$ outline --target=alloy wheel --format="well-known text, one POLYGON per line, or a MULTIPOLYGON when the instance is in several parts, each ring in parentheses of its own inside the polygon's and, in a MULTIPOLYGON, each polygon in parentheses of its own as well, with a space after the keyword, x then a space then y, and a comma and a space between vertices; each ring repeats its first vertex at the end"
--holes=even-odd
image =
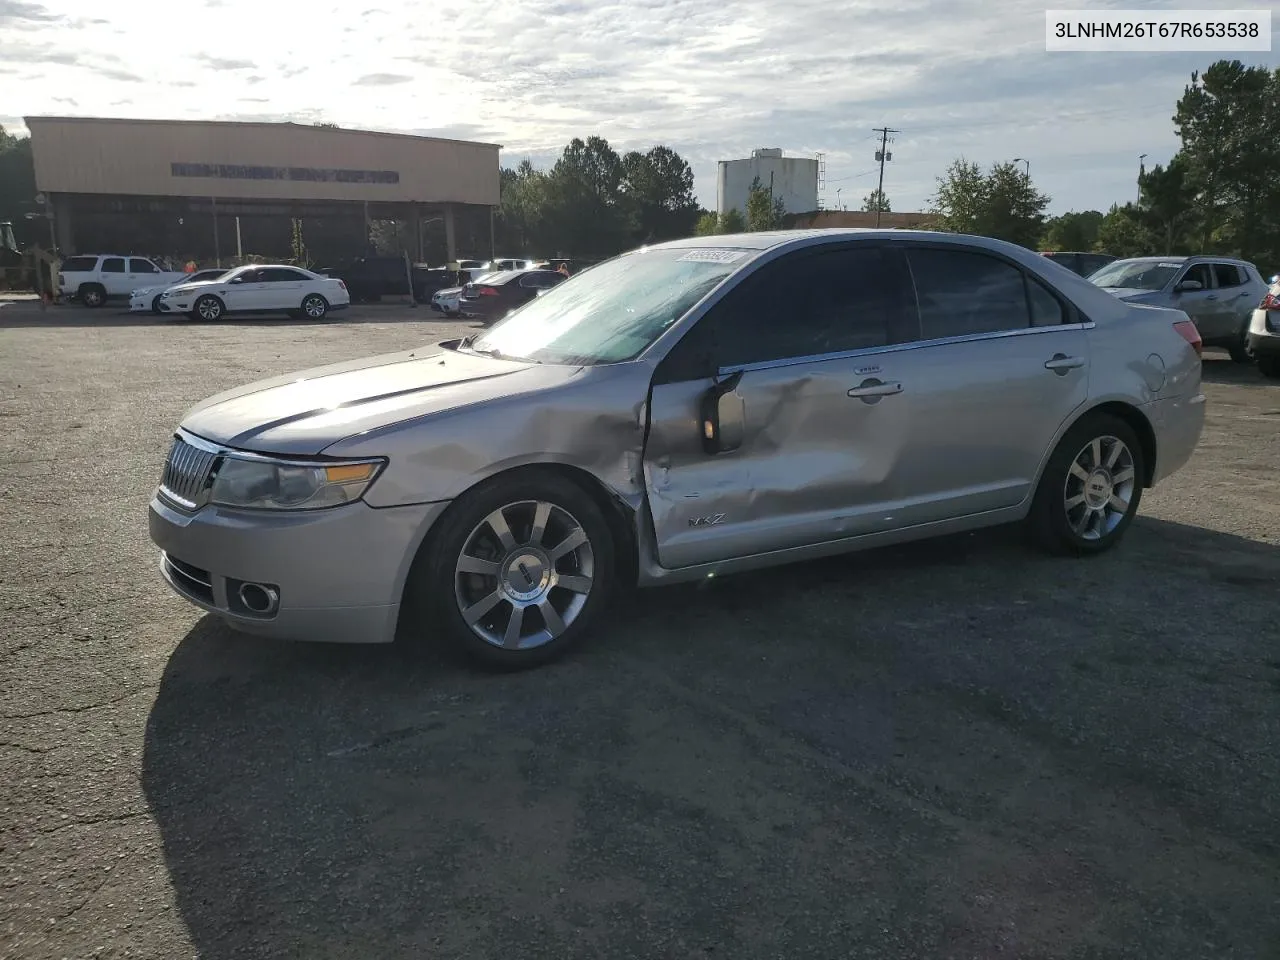
POLYGON ((201 319, 207 321, 216 321, 220 316, 222 312, 222 308, 219 302, 215 299, 211 297, 207 297, 201 299, 196 305, 197 312, 201 319))
POLYGON ((316 319, 323 317, 326 311, 326 304, 318 297, 311 296, 304 300, 303 307, 304 311, 309 318, 316 319))
POLYGON ((546 501, 519 501, 496 509, 479 522, 467 537, 455 566, 455 599, 462 618, 474 634, 493 646, 513 651, 539 647, 563 635, 581 615, 592 589, 595 566, 593 547, 582 524, 564 508, 546 501))
POLYGON ((1124 442, 1113 436, 1100 436, 1095 438, 1079 452, 1071 464, 1064 486, 1064 506, 1069 527, 1077 536, 1090 541, 1100 540, 1115 530, 1128 513, 1137 480, 1133 454, 1124 442))

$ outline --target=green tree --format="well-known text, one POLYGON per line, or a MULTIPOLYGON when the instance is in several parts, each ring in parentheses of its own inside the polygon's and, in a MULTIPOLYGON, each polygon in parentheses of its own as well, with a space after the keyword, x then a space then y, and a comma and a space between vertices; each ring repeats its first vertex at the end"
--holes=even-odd
POLYGON ((1013 163, 996 164, 985 175, 978 165, 960 158, 953 162, 943 177, 938 178, 938 188, 933 200, 938 219, 944 230, 988 236, 1034 248, 1042 235, 1045 222, 1045 214, 1050 198, 1036 190, 1030 178, 1013 163))
POLYGON ((747 231, 747 223, 741 212, 734 207, 720 217, 720 227, 719 232, 723 234, 733 234, 742 233, 747 231))
POLYGON ((1100 222, 1095 247, 1100 252, 1123 258, 1150 255, 1154 252, 1157 244, 1154 234, 1144 221, 1140 210, 1132 204, 1127 204, 1122 207, 1115 204, 1100 222))
POLYGON ((1074 211, 1052 218, 1047 222, 1041 245, 1044 249, 1054 251, 1092 251, 1097 241, 1098 231, 1104 216, 1100 211, 1091 210, 1078 212, 1074 211))
POLYGON ((758 175, 753 180, 749 188, 746 213, 746 229, 752 232, 776 229, 781 228, 786 211, 784 203, 781 198, 773 198, 769 189, 763 185, 758 175))
POLYGON ((712 236, 720 233, 720 218, 715 212, 707 211, 701 214, 695 226, 694 232, 696 236, 712 236))
POLYGON ((691 167, 679 154, 659 144, 644 153, 632 151, 623 156, 621 189, 630 208, 629 215, 635 227, 634 242, 649 243, 686 236, 696 224, 699 216, 699 209, 694 193, 694 177, 691 167))
POLYGON ((1137 214, 1160 246, 1159 252, 1164 254, 1189 253, 1198 245, 1193 235, 1196 229, 1197 211, 1196 199, 1189 185, 1187 160, 1182 154, 1177 154, 1167 166, 1157 165, 1139 177, 1141 200, 1137 214))
POLYGON ((30 138, 11 135, 0 125, 0 221, 11 221, 16 244, 21 250, 36 243, 48 247, 48 221, 43 218, 28 220, 26 214, 43 212, 34 201, 37 192, 35 180, 30 138))
POLYGON ((891 212, 890 201, 880 188, 876 188, 865 197, 863 202, 862 211, 867 212, 891 212))
POLYGON ((602 137, 592 136, 584 140, 575 137, 567 146, 547 177, 545 205, 543 211, 545 237, 551 248, 571 256, 611 256, 625 248, 634 232, 633 211, 622 200, 623 165, 620 157, 602 137))

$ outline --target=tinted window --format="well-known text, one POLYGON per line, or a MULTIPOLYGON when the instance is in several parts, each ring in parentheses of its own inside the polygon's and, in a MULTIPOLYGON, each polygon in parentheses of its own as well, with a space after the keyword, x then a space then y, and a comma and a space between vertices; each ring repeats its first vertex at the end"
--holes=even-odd
POLYGON ((1026 282, 1032 326, 1049 326, 1058 325, 1065 322, 1065 314, 1061 303, 1046 287, 1028 275, 1026 282))
POLYGON ((283 268, 270 268, 259 271, 258 282, 296 282, 307 278, 297 271, 283 268))
POLYGON ((1242 276, 1242 272, 1235 264, 1217 263, 1212 266, 1218 287, 1226 287, 1239 286, 1246 282, 1246 278, 1242 276))
POLYGON ((1209 289, 1213 286, 1211 265, 1201 263, 1191 266, 1182 277, 1179 282, 1192 281, 1200 283, 1203 289, 1209 289))
POLYGON ((982 253, 945 249, 914 249, 908 253, 919 306, 922 340, 929 340, 1026 328, 1030 323, 1027 292, 1021 271, 1009 264, 982 253))
POLYGON ((884 346, 906 340, 907 295, 879 248, 863 248, 788 256, 745 279, 699 323, 687 347, 682 341, 681 351, 709 351, 719 367, 830 354, 884 346))
POLYGON ((555 285, 562 278, 555 274, 535 273, 523 275, 520 280, 521 286, 540 289, 547 288, 555 285))
POLYGON ((1093 256, 1085 255, 1081 257, 1081 274, 1086 277, 1099 270, 1103 267, 1112 262, 1111 258, 1104 256, 1093 256))
POLYGON ((150 261, 146 259, 136 258, 130 258, 129 263, 129 272, 134 274, 143 273, 160 273, 161 271, 150 261))
POLYGON ((223 275, 227 271, 217 270, 210 270, 208 271, 199 271, 187 276, 183 282, 201 282, 214 280, 223 275))
POLYGON ((263 270, 247 270, 230 279, 243 283, 252 283, 261 282, 263 270))
POLYGON ((91 272, 95 270, 97 266, 97 257, 86 257, 82 256, 69 258, 62 263, 62 272, 91 272))
POLYGON ((121 273, 125 273, 125 262, 123 258, 105 258, 102 264, 102 272, 121 273))

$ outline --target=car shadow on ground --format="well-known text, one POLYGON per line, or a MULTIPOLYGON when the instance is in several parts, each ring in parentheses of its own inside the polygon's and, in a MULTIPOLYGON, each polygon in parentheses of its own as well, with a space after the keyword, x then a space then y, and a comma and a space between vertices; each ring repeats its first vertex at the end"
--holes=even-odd
POLYGON ((161 836, 178 907, 201 957, 497 956, 556 957, 1108 956, 1139 944, 1151 956, 1264 955, 1277 941, 1280 655, 1272 642, 1280 608, 1280 548, 1143 517, 1118 551, 1090 560, 1051 559, 1029 552, 1008 529, 629 595, 594 641, 553 666, 513 676, 479 673, 430 648, 286 645, 232 635, 213 618, 201 619, 171 655, 148 723, 141 780, 161 836))
POLYGON ((1215 383, 1264 386, 1274 385, 1278 382, 1269 380, 1262 375, 1255 363, 1237 363, 1230 360, 1225 353, 1217 356, 1206 353, 1203 359, 1202 370, 1202 377, 1207 382, 1215 383))

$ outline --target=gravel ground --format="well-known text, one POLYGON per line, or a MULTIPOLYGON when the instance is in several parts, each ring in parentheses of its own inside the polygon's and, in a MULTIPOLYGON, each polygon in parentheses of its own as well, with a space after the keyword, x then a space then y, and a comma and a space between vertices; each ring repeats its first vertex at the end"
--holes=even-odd
POLYGON ((623 602, 614 625, 564 663, 521 676, 483 676, 427 650, 280 644, 238 637, 168 592, 146 533, 145 510, 172 428, 190 403, 244 381, 338 359, 394 350, 466 329, 401 306, 364 307, 325 325, 269 321, 191 327, 29 302, 0 305, 0 908, 0 957, 355 957, 918 958, 1280 957, 1280 387, 1217 357, 1205 360, 1210 420, 1194 462, 1147 498, 1123 548, 1090 562, 1041 558, 1006 530, 640 594, 623 602))

